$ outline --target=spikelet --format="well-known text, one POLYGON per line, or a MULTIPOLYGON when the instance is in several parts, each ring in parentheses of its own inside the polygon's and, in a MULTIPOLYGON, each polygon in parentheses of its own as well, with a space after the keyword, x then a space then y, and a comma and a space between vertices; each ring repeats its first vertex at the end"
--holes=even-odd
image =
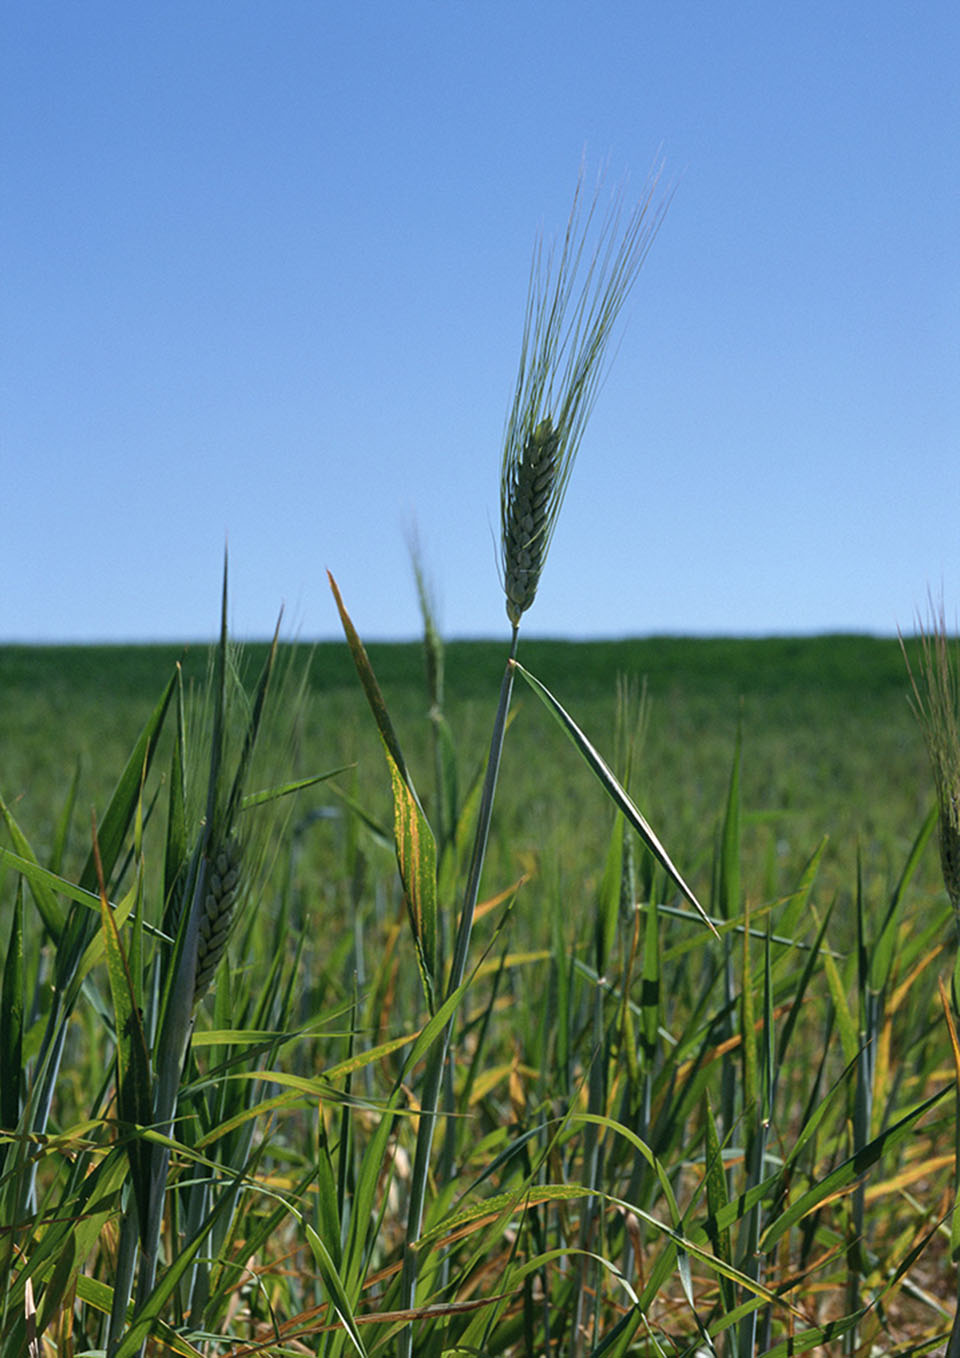
POLYGON ((198 947, 196 976, 194 992, 194 1006, 200 1002, 208 989, 226 947, 237 903, 241 863, 241 848, 237 838, 231 835, 219 850, 209 865, 205 896, 198 928, 198 947))
POLYGON ((503 531, 504 559, 504 582, 508 616, 512 624, 517 625, 522 615, 533 603, 545 556, 549 523, 548 513, 559 470, 559 434, 554 428, 551 418, 547 415, 527 437, 519 464, 511 470, 512 479, 503 531))

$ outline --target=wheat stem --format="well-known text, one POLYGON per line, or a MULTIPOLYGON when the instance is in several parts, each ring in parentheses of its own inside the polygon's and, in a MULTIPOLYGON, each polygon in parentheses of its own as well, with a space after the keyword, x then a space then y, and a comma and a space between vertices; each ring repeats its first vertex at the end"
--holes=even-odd
MULTIPOLYGON (((450 997, 463 982, 485 855, 512 691, 518 631, 514 626, 509 658, 505 668, 490 746, 472 855, 446 996, 450 997)), ((421 1110, 411 1184, 401 1286, 401 1308, 410 1309, 414 1304, 419 1263, 415 1247, 422 1230, 429 1165, 441 1084, 455 1020, 453 1016, 430 1054, 421 1097, 421 1110)), ((412 1358, 412 1326, 407 1325, 399 1336, 398 1358, 412 1358)))
MULTIPOLYGON (((611 331, 655 233, 664 209, 648 217, 655 181, 621 233, 619 197, 603 223, 594 255, 581 271, 589 229, 597 207, 596 196, 581 226, 579 184, 556 271, 537 245, 530 282, 518 380, 506 431, 501 471, 501 566, 512 637, 491 741, 474 844, 446 994, 448 999, 460 986, 465 974, 511 697, 520 620, 534 600, 574 456, 604 370, 604 358, 611 331)), ((425 1076, 411 1187, 401 1285, 401 1308, 414 1307, 419 1266, 416 1244, 422 1230, 429 1165, 444 1067, 450 1046, 454 1015, 431 1052, 425 1076)), ((399 1335, 398 1358, 412 1358, 412 1325, 408 1323, 399 1335)))

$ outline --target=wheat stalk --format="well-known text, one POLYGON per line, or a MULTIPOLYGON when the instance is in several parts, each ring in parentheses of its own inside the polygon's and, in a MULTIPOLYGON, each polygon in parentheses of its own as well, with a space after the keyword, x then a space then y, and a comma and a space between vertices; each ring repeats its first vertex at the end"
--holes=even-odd
MULTIPOLYGON (((446 991, 448 1001, 457 992, 465 975, 512 692, 520 619, 534 600, 572 462, 603 373, 605 353, 611 331, 662 218, 664 206, 649 214, 656 178, 621 232, 621 195, 617 195, 600 231, 595 251, 585 269, 581 267, 598 196, 581 221, 581 175, 556 268, 539 243, 534 252, 517 384, 506 427, 501 473, 501 565, 507 612, 513 630, 483 783, 470 864, 446 991)), ((455 1015, 451 1016, 428 1062, 421 1098, 422 1111, 413 1166, 407 1220, 407 1238, 411 1246, 421 1235, 431 1149, 443 1071, 449 1050, 455 1015)), ((406 1249, 400 1285, 401 1305, 409 1311, 415 1303, 419 1262, 415 1249, 406 1249)), ((407 1324, 399 1335, 398 1358, 413 1358, 413 1325, 407 1324)))
POLYGON ((580 439, 605 374, 612 331, 669 204, 669 195, 652 208, 659 176, 653 174, 639 203, 624 219, 622 186, 614 195, 611 206, 595 232, 601 185, 584 213, 581 175, 558 258, 539 241, 535 248, 528 293, 517 385, 506 424, 501 474, 501 566, 508 617, 514 627, 533 602, 580 439), (586 253, 592 238, 593 254, 586 253))

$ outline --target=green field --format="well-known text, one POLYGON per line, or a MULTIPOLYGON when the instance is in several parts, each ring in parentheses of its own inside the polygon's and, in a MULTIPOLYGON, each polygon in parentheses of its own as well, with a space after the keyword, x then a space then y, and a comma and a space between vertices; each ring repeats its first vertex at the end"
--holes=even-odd
MULTIPOLYGON (((524 641, 520 659, 551 689, 604 753, 612 752, 617 676, 645 684, 650 709, 636 790, 641 809, 683 850, 688 871, 709 876, 713 840, 730 773, 739 722, 743 730, 743 796, 749 864, 744 875, 757 899, 790 887, 800 866, 825 834, 831 838, 824 865, 831 889, 849 897, 854 890, 857 852, 879 887, 889 883, 934 796, 921 734, 909 704, 909 685, 898 641, 857 636, 749 640, 657 638, 608 642, 524 641)), ((79 761, 81 776, 75 828, 85 852, 90 807, 102 805, 152 703, 178 660, 195 681, 206 674, 206 647, 9 647, 0 648, 2 791, 43 845, 79 761)), ((552 854, 571 813, 588 835, 573 848, 572 872, 596 872, 608 831, 608 810, 581 762, 531 694, 517 692, 519 710, 506 752, 506 773, 498 794, 497 824, 504 841, 552 854)), ((362 798, 388 817, 389 793, 377 740, 345 644, 321 643, 309 653, 310 697, 293 772, 306 774, 356 761, 362 798)), ((484 758, 505 645, 493 642, 453 642, 446 646, 447 713, 466 775, 484 758)), ((372 644, 367 648, 429 812, 431 768, 422 646, 415 644, 372 644)), ((940 889, 935 852, 925 865, 931 889, 940 889)), ((252 671, 262 660, 265 647, 252 645, 246 654, 252 671)), ((322 791, 301 800, 310 806, 332 802, 322 791)))
MULTIPOLYGON (((612 801, 565 732, 522 680, 515 690, 483 875, 478 915, 430 1169, 413 1352, 431 1358, 454 1353, 681 1354, 709 1341, 720 1354, 808 1352, 932 1352, 944 1342, 956 1288, 948 1260, 953 1147, 950 1043, 935 985, 953 966, 951 918, 931 826, 898 896, 898 883, 935 796, 899 643, 865 636, 743 640, 522 641, 519 656, 619 773, 618 681, 632 681, 645 709, 629 792, 724 937, 713 940, 628 829, 621 849, 612 801), (632 853, 637 886, 621 894, 632 853)), ((426 1060, 410 1043, 429 1015, 392 846, 394 804, 384 751, 346 644, 280 648, 278 686, 250 790, 343 770, 285 799, 261 839, 255 882, 212 991, 201 1006, 175 1124, 153 1311, 148 1288, 131 1300, 130 1326, 149 1314, 159 1352, 395 1352, 406 1199, 426 1060), (213 1211, 187 1274, 175 1265, 195 1225, 213 1211)), ((0 1185, 0 1356, 23 1353, 28 1278, 51 1353, 100 1352, 132 1199, 137 1162, 125 1119, 112 1106, 117 984, 98 963, 75 996, 47 1126, 58 1146, 12 1137, 0 1185), (95 1229, 58 1232, 58 1220, 82 1220, 93 1195, 95 1229)), ((127 756, 179 660, 187 715, 208 680, 206 647, 0 647, 0 791, 9 813, 6 847, 77 882, 127 756)), ((445 717, 456 755, 438 782, 422 646, 373 644, 367 650, 427 817, 440 832, 438 979, 451 950, 475 805, 468 796, 483 768, 507 645, 454 641, 445 646, 445 717), (462 843, 441 832, 451 804, 463 818, 462 843)), ((163 869, 176 741, 171 707, 144 787, 142 848, 130 826, 107 884, 118 903, 140 872, 141 898, 118 936, 156 1064, 164 943, 148 931, 163 924, 163 869)), ((29 1117, 68 901, 44 917, 29 878, 23 914, 25 1012, 19 1104, 5 1107, 4 1127, 29 1117)), ((209 723, 188 724, 187 805, 199 806, 209 723)), ((0 937, 10 937, 19 875, 8 857, 0 876, 0 937)), ((245 647, 238 668, 249 694, 268 651, 245 647)))

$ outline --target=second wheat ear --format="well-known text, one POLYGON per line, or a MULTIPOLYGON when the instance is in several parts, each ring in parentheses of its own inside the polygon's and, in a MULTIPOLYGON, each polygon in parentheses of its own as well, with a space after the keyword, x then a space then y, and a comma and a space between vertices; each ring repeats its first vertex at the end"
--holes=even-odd
POLYGON ((242 862, 241 844, 235 836, 230 836, 216 855, 209 868, 203 912, 199 922, 197 967, 194 991, 194 1005, 199 1004, 209 987, 229 939, 238 899, 242 862))

